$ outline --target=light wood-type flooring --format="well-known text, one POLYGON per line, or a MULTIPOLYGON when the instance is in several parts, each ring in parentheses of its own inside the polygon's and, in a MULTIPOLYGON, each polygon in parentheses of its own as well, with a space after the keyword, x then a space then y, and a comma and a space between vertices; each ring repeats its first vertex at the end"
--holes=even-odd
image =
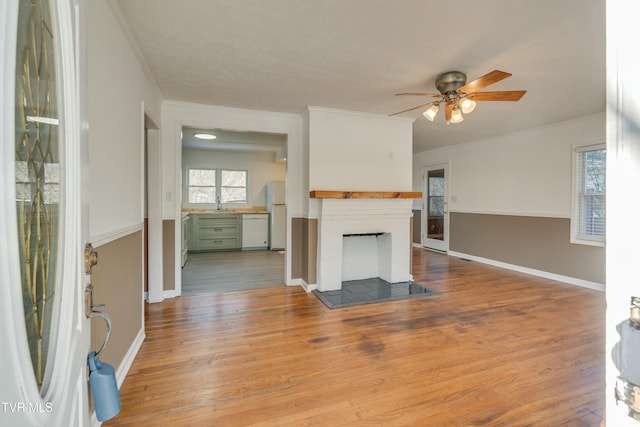
POLYGON ((277 251, 261 250, 253 251, 228 251, 197 253, 190 253, 187 262, 182 270, 182 295, 191 295, 216 292, 224 292, 280 286, 284 286, 285 266, 284 268, 285 257, 284 253, 277 251))
POLYGON ((522 274, 419 249, 413 249, 413 278, 439 293, 433 296, 329 310, 314 295, 294 286, 174 298, 146 307, 146 338, 121 389, 122 409, 118 416, 103 426, 432 426, 436 427, 487 426, 598 426, 604 409, 604 293, 522 274))

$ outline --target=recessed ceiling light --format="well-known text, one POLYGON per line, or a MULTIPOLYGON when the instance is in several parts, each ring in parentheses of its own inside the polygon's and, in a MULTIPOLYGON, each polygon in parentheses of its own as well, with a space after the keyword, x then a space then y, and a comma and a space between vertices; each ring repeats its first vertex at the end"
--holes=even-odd
POLYGON ((196 133, 195 132, 194 137, 201 139, 210 140, 218 138, 215 135, 207 133, 196 133))

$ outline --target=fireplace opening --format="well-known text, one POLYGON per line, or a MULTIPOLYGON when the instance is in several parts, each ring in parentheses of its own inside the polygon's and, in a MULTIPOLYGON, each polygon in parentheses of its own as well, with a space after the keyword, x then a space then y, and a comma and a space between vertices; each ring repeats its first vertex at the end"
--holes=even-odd
POLYGON ((381 263, 391 255, 386 251, 390 250, 389 241, 391 237, 389 233, 374 232, 370 233, 357 233, 343 234, 342 267, 342 282, 348 281, 375 278, 379 278, 383 269, 381 263))

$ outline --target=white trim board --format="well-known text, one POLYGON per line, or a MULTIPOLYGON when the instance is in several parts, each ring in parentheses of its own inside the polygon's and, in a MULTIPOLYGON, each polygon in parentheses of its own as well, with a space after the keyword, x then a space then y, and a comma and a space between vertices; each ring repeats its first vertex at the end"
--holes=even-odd
POLYGON ((317 284, 309 284, 303 279, 299 278, 297 279, 293 279, 291 284, 287 285, 290 286, 299 286, 308 293, 309 293, 317 289, 317 284))
POLYGON ((128 350, 118 368, 116 374, 118 388, 120 388, 122 385, 136 356, 138 353, 146 337, 143 326, 139 331, 128 350))
POLYGON ((604 292, 606 285, 585 280, 543 271, 521 266, 506 263, 476 256, 449 250, 448 255, 453 256, 458 258, 462 258, 514 271, 520 272, 548 279, 591 289, 604 292))
MULTIPOLYGON (((118 389, 120 389, 129 371, 131 366, 143 343, 146 337, 143 326, 139 331, 136 337, 129 348, 122 361, 118 367, 116 373, 116 380, 118 389)), ((102 425, 102 422, 98 421, 96 416, 95 409, 92 409, 90 417, 90 422, 92 427, 98 427, 102 425)))
MULTIPOLYGON (((163 300, 166 299, 174 298, 178 296, 181 296, 174 290, 163 290, 163 300)), ((151 304, 160 303, 163 301, 149 302, 148 297, 148 293, 146 290, 143 294, 143 300, 144 304, 151 304)))
POLYGON ((164 290, 163 293, 163 297, 164 299, 168 299, 176 297, 181 296, 181 292, 180 294, 177 290, 164 290))
POLYGON ((120 228, 120 229, 94 236, 90 236, 89 240, 93 245, 95 249, 106 244, 117 240, 144 229, 144 223, 139 223, 126 227, 120 228))
POLYGON ((484 215, 505 216, 529 217, 540 218, 555 218, 570 219, 570 215, 560 214, 556 213, 542 212, 527 212, 527 213, 512 211, 481 211, 477 210, 455 209, 450 209, 449 212, 451 214, 455 213, 484 215))

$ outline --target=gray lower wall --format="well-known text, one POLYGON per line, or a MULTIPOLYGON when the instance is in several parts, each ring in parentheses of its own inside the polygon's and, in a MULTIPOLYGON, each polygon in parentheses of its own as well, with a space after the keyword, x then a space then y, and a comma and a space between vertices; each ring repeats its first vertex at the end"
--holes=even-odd
MULTIPOLYGON (((105 244, 96 248, 99 256, 99 263, 93 267, 91 279, 94 289, 94 304, 106 304, 102 310, 110 315, 112 322, 112 332, 106 348, 100 356, 101 360, 111 364, 117 369, 143 326, 142 320, 143 256, 143 231, 139 231, 105 244)), ((91 350, 98 350, 104 339, 106 331, 105 322, 101 319, 91 319, 91 350)))
POLYGON ((422 244, 421 229, 421 218, 422 210, 413 210, 412 235, 412 243, 418 244, 422 244))
POLYGON ((291 248, 291 275, 293 279, 297 279, 302 278, 303 274, 302 257, 303 259, 303 242, 302 244, 303 226, 304 218, 292 218, 292 224, 291 231, 292 229, 291 248))
POLYGON ((598 283, 605 284, 605 248, 601 247, 575 244, 570 243, 570 219, 465 213, 451 212, 450 217, 450 225, 449 250, 519 266, 598 283))
POLYGON ((302 278, 308 284, 315 284, 317 280, 317 244, 318 234, 317 219, 311 218, 292 218, 292 245, 291 250, 292 256, 292 279, 302 278))
MULTIPOLYGON (((168 291, 175 290, 175 252, 176 248, 175 235, 175 220, 163 220, 162 223, 163 255, 163 290, 168 291)), ((181 242, 179 242, 177 247, 180 247, 181 242)))

